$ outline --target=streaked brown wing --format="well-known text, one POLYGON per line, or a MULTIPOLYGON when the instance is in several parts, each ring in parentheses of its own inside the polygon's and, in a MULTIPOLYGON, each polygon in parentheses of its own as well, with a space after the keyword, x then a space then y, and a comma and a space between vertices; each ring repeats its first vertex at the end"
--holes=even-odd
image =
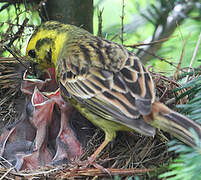
POLYGON ((83 45, 79 44, 74 45, 75 49, 70 48, 61 56, 58 62, 57 71, 58 80, 61 88, 68 97, 76 99, 78 102, 83 104, 94 113, 106 119, 119 122, 125 124, 135 119, 139 118, 140 114, 145 115, 150 113, 151 109, 151 105, 155 97, 154 92, 154 88, 151 76, 146 70, 137 57, 119 45, 105 40, 101 40, 96 37, 89 42, 83 42, 83 45))

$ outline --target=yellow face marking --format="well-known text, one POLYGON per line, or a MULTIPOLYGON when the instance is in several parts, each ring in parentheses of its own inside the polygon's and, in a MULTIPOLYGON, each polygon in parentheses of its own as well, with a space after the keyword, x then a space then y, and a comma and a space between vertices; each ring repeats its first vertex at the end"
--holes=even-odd
POLYGON ((43 66, 48 66, 47 62, 45 61, 45 57, 50 48, 51 48, 52 53, 52 57, 51 61, 56 67, 57 59, 58 57, 66 38, 66 33, 59 33, 56 31, 51 30, 47 30, 39 29, 39 31, 31 37, 31 38, 27 46, 26 52, 26 56, 28 56, 28 52, 33 49, 36 53, 36 58, 33 59, 33 61, 38 63, 43 66), (52 39, 52 42, 54 42, 54 44, 48 43, 50 44, 46 43, 42 44, 38 50, 36 47, 36 45, 39 40, 41 40, 45 39, 46 38, 52 39))

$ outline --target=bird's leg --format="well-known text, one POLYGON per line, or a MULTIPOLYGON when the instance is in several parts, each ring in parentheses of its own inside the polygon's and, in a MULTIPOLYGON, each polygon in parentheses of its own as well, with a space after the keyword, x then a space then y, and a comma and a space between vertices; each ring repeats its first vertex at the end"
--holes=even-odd
POLYGON ((111 140, 110 140, 106 138, 105 138, 103 142, 96 150, 88 159, 89 163, 92 164, 93 164, 98 156, 101 152, 107 145, 111 140))
POLYGON ((109 130, 108 133, 105 129, 104 133, 105 131, 105 138, 101 145, 97 148, 95 152, 88 158, 88 160, 81 162, 80 165, 82 165, 83 168, 85 168, 89 165, 93 165, 96 168, 100 169, 105 172, 109 173, 108 170, 107 170, 102 166, 95 162, 96 160, 96 159, 101 152, 107 145, 110 142, 116 137, 116 132, 111 133, 109 130))

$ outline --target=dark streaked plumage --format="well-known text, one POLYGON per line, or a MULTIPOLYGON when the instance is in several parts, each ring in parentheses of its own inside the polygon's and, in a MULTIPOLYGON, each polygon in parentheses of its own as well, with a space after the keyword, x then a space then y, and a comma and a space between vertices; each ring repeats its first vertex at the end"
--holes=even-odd
POLYGON ((93 161, 107 143, 115 137, 117 131, 130 131, 134 130, 144 135, 151 136, 155 136, 155 127, 160 128, 174 135, 186 143, 193 146, 195 145, 192 134, 188 128, 193 128, 201 138, 201 127, 191 120, 182 115, 171 110, 164 105, 155 101, 155 92, 153 81, 151 75, 142 64, 137 56, 126 49, 122 46, 116 43, 96 37, 84 30, 71 25, 65 25, 58 22, 46 22, 39 27, 31 38, 27 47, 27 56, 31 50, 35 50, 36 56, 32 61, 38 64, 38 70, 44 70, 50 66, 55 67, 57 80, 64 98, 72 104, 87 118, 93 123, 104 130, 105 134, 105 140, 103 143, 92 156, 93 161), (52 57, 49 64, 46 58, 50 48, 52 57), (40 40, 40 50, 36 47, 40 40), (42 41, 47 39, 50 43, 42 41))

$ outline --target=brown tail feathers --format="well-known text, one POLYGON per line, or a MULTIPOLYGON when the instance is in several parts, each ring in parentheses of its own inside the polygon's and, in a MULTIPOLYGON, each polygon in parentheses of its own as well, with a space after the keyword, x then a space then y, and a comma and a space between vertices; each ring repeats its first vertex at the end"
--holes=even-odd
POLYGON ((147 122, 153 126, 163 130, 169 133, 185 143, 191 146, 195 146, 196 145, 194 139, 193 133, 189 130, 191 129, 195 129, 194 130, 198 135, 201 140, 201 126, 195 122, 189 119, 183 115, 176 112, 170 109, 166 106, 163 104, 159 102, 155 102, 152 106, 152 113, 149 115, 144 116, 144 118, 147 122))

